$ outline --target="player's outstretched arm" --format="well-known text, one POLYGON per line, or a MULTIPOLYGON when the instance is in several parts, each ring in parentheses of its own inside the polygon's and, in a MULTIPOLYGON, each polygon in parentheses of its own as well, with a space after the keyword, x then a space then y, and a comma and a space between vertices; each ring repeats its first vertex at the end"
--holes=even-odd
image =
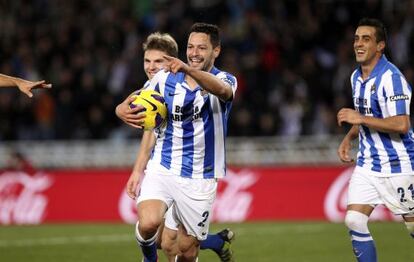
POLYGON ((132 199, 136 199, 137 195, 137 189, 143 175, 144 175, 144 171, 149 160, 151 155, 152 150, 155 145, 156 139, 154 132, 147 130, 149 131, 144 131, 140 145, 134 165, 133 170, 127 183, 126 188, 127 193, 132 199))
POLYGON ((34 82, 19 78, 8 76, 9 75, 0 74, 0 87, 18 87, 20 91, 24 93, 29 97, 33 97, 32 89, 43 88, 50 88, 53 86, 52 85, 45 82, 44 80, 40 81, 34 82))
POLYGON ((221 100, 226 101, 231 99, 233 95, 233 92, 230 86, 212 74, 208 72, 204 72, 204 71, 192 68, 177 58, 169 56, 164 55, 164 58, 168 61, 166 67, 166 71, 170 71, 176 73, 180 71, 185 73, 192 77, 200 86, 210 93, 220 98, 221 100))
POLYGON ((124 122, 132 127, 142 129, 142 124, 144 123, 145 113, 139 113, 139 112, 143 107, 139 105, 138 105, 134 108, 130 108, 129 104, 135 100, 132 96, 129 96, 121 103, 116 107, 115 112, 118 118, 119 118, 124 122))
POLYGON ((232 89, 229 84, 226 83, 212 74, 210 73, 195 69, 190 67, 187 73, 189 75, 204 89, 210 93, 220 98, 221 100, 226 101, 232 99, 233 93, 232 89))

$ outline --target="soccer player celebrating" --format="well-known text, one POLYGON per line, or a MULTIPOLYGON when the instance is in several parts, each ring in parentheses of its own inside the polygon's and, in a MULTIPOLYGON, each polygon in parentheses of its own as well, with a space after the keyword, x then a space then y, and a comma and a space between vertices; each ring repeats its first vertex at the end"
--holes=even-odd
POLYGON ((23 79, 10 76, 2 74, 0 74, 0 87, 18 87, 20 91, 24 93, 29 97, 33 97, 32 89, 43 88, 51 88, 52 86, 51 84, 47 84, 44 80, 35 82, 30 81, 23 79))
MULTIPOLYGON (((169 196, 168 203, 164 195, 156 191, 145 197, 149 199, 142 198, 139 202, 139 217, 136 229, 137 239, 143 250, 145 261, 155 261, 156 253, 155 246, 155 239, 160 239, 160 234, 162 234, 162 240, 161 244, 170 261, 174 261, 175 257, 178 252, 177 239, 178 222, 173 217, 173 206, 168 210, 165 229, 163 231, 162 215, 171 203, 169 196), (144 228, 143 232, 137 231, 140 227, 144 228), (151 215, 153 209, 157 212, 151 215), (154 216, 156 220, 154 227, 154 216)), ((162 34, 156 33, 149 36, 144 44, 144 69, 149 79, 152 79, 155 74, 162 68, 166 67, 167 61, 170 65, 171 58, 176 57, 178 52, 177 45, 172 37, 167 34, 162 34)), ((154 147, 157 141, 153 131, 144 131, 141 144, 131 177, 127 185, 128 194, 135 199, 135 192, 145 168, 147 174, 150 169, 147 165, 154 147)), ((201 248, 214 250, 220 257, 222 261, 233 261, 232 254, 230 247, 230 242, 235 234, 231 230, 225 229, 216 234, 202 235, 206 239, 201 242, 201 248)), ((140 127, 141 121, 141 117, 136 114, 141 108, 130 109, 129 104, 132 99, 128 97, 124 102, 119 105, 116 110, 117 115, 125 122, 134 127, 140 127)), ((197 253, 197 247, 189 247, 193 253, 197 253)), ((150 188, 154 185, 142 185, 143 191, 146 187, 150 188)), ((157 163, 153 161, 153 165, 159 165, 162 163, 157 163)), ((148 88, 148 81, 144 88, 148 88)), ((159 139, 161 134, 157 134, 159 139)))
POLYGON ((354 49, 356 60, 360 65, 351 75, 352 92, 355 109, 343 108, 338 112, 337 117, 338 124, 349 123, 352 127, 343 140, 338 149, 339 158, 344 162, 352 162, 350 155, 352 141, 359 136, 359 150, 354 171, 349 184, 348 203, 345 223, 349 230, 351 236, 353 249, 357 260, 361 262, 372 262, 377 261, 375 245, 367 225, 369 217, 377 204, 384 204, 394 213, 403 217, 409 233, 414 237, 414 137, 410 127, 409 115, 411 94, 411 87, 397 67, 388 61, 384 54, 386 46, 386 31, 380 20, 364 18, 359 23, 354 36, 354 49))

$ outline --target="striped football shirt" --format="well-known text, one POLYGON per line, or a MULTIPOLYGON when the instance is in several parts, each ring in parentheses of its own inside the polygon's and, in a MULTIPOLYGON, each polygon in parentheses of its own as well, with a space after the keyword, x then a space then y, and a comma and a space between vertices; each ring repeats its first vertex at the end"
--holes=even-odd
MULTIPOLYGON (((154 77, 147 88, 156 90, 162 94, 167 105, 168 110, 167 123, 165 127, 157 131, 157 141, 147 167, 156 170, 162 170, 161 166, 169 170, 172 174, 190 178, 220 178, 224 176, 226 171, 225 156, 225 139, 227 132, 227 124, 232 101, 222 101, 217 96, 207 93, 199 86, 194 89, 190 89, 185 80, 185 74, 181 72, 175 74, 161 70, 154 77)), ((237 87, 237 79, 232 75, 212 67, 211 73, 231 87, 233 94, 233 100, 237 87)))
MULTIPOLYGON (((384 55, 380 59, 368 78, 364 81, 362 78, 361 68, 357 68, 351 75, 351 80, 354 106, 357 111, 364 115, 379 118, 385 118, 400 115, 410 115, 410 110, 411 88, 402 74, 397 67, 388 61, 384 55)), ((359 130, 359 150, 357 160, 357 166, 372 171, 371 173, 378 176, 386 176, 406 174, 413 174, 414 166, 414 139, 412 130, 405 134, 389 133, 382 132, 360 125, 359 130)))

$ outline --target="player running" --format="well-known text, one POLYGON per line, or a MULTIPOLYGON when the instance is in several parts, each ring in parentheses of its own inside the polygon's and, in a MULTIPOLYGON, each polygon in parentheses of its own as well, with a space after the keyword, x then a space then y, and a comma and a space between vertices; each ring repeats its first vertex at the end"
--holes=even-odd
MULTIPOLYGON (((176 57, 178 52, 178 48, 173 38, 167 34, 154 33, 149 36, 143 46, 144 52, 144 69, 149 79, 152 79, 155 74, 161 69, 165 67, 167 60, 164 56, 166 55, 176 57)), ((200 242, 201 249, 211 249, 217 253, 222 261, 233 261, 231 247, 231 242, 234 237, 234 233, 228 229, 224 229, 217 234, 208 234, 206 240, 200 242)), ((167 222, 169 226, 163 230, 163 222, 160 226, 158 232, 158 246, 162 246, 163 249, 170 261, 174 261, 175 257, 178 252, 177 248, 177 235, 178 225, 172 218, 168 219, 172 214, 170 209, 167 214, 167 222), (161 236, 162 235, 162 240, 160 245, 161 236)), ((156 141, 156 138, 153 131, 144 131, 144 132, 137 158, 131 176, 139 176, 144 172, 156 141)), ((119 105, 116 110, 117 115, 126 123, 134 127, 138 127, 142 123, 141 118, 137 113, 141 108, 130 109, 129 104, 133 98, 127 98, 124 102, 119 105)), ((157 199, 154 204, 157 204, 157 199)), ((150 83, 148 82, 145 87, 150 83)))
POLYGON ((402 215, 409 233, 414 237, 414 137, 410 125, 410 101, 412 93, 411 87, 397 67, 388 61, 384 54, 386 46, 386 34, 384 26, 378 19, 362 19, 357 27, 354 38, 354 49, 356 60, 360 65, 351 75, 352 92, 355 109, 344 108, 339 111, 337 116, 338 124, 348 123, 353 125, 339 146, 338 152, 340 159, 344 162, 353 162, 349 155, 352 141, 359 136, 359 150, 355 169, 349 184, 347 211, 345 221, 351 236, 353 249, 358 262, 376 262, 377 258, 375 244, 367 225, 369 217, 377 204, 385 204, 395 215, 402 215))

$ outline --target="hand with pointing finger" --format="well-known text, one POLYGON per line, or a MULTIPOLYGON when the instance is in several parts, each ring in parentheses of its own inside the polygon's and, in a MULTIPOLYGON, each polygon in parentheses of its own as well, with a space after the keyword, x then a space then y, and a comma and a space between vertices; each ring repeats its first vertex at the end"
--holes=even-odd
POLYGON ((20 91, 24 93, 29 97, 33 97, 32 89, 45 88, 51 88, 52 86, 51 84, 47 84, 45 81, 45 80, 34 82, 29 81, 21 79, 20 78, 17 82, 16 80, 16 84, 20 91))
POLYGON ((182 72, 186 73, 187 71, 188 73, 189 66, 185 63, 179 59, 171 56, 164 55, 163 57, 167 60, 167 61, 166 65, 164 69, 165 71, 169 71, 173 73, 182 72))
POLYGON ((52 85, 45 82, 45 80, 39 81, 34 82, 20 78, 2 74, 0 74, 0 87, 18 87, 20 91, 24 93, 29 97, 33 97, 32 89, 45 88, 50 88, 53 86, 52 85))

